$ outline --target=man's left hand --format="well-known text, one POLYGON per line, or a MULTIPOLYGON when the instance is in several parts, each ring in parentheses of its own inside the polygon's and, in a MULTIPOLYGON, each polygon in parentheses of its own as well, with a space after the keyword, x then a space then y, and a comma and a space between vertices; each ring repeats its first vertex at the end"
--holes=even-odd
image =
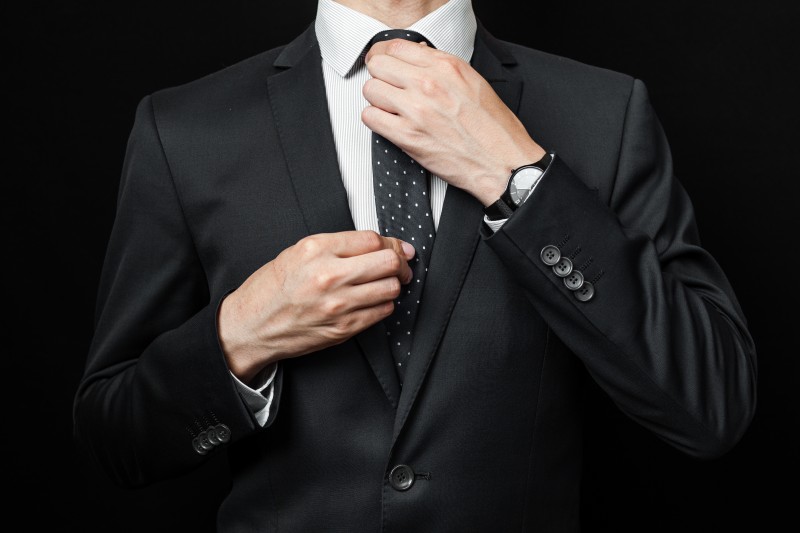
POLYGON ((370 105, 362 111, 362 121, 372 130, 394 143, 431 172, 451 184, 467 191, 487 206, 500 198, 513 168, 539 161, 546 153, 530 136, 521 122, 496 94, 486 80, 467 63, 455 56, 419 43, 398 39, 375 43, 366 55, 367 68, 372 78, 365 83, 363 93, 370 105))

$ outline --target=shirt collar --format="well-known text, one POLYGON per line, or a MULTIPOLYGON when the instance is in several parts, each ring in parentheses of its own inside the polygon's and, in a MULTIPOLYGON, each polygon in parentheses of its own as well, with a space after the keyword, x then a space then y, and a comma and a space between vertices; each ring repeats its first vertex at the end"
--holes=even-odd
MULTIPOLYGON (((315 26, 315 30, 323 60, 340 76, 345 78, 362 55, 366 46, 376 33, 390 28, 383 23, 364 14, 331 0, 319 0, 315 26)), ((459 57, 465 61, 469 61, 472 55, 477 24, 470 0, 450 0, 439 8, 405 29, 413 30, 423 35, 436 48, 459 57)))

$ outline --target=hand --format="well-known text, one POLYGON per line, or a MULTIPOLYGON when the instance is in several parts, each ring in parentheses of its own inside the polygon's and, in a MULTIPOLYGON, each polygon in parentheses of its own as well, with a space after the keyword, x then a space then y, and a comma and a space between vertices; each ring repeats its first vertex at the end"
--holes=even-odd
POLYGON ((341 343, 391 314, 402 284, 411 282, 412 273, 407 261, 415 255, 412 245, 394 238, 382 237, 370 230, 311 235, 285 250, 250 276, 238 289, 227 296, 221 304, 218 319, 218 328, 220 343, 230 370, 246 384, 265 366, 280 359, 299 356, 341 343))
POLYGON ((497 200, 505 189, 512 169, 538 161, 546 152, 531 139, 521 122, 496 94, 486 80, 467 63, 452 55, 429 47, 422 43, 395 39, 374 44, 366 55, 367 70, 374 77, 365 83, 363 93, 370 105, 362 113, 362 121, 371 129, 393 142, 431 172, 449 183, 470 193, 487 206, 497 200))

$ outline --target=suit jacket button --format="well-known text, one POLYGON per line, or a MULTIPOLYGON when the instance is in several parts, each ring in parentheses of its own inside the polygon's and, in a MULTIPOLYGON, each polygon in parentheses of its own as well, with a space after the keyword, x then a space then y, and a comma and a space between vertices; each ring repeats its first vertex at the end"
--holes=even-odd
POLYGON ((572 262, 569 258, 565 257, 561 257, 557 264, 555 264, 552 268, 555 274, 559 277, 564 278, 568 276, 573 270, 573 266, 572 262))
POLYGON ((200 433, 197 437, 200 446, 206 451, 211 450, 214 446, 209 439, 205 431, 200 433))
POLYGON ((389 480, 391 487, 398 491, 406 491, 414 484, 415 474, 412 468, 407 465, 396 465, 391 471, 389 475, 389 480))
POLYGON ((576 291, 581 288, 584 283, 584 277, 581 271, 577 270, 573 270, 567 277, 563 278, 563 282, 568 289, 572 291, 576 291))
POLYGON ((561 258, 561 254, 559 248, 553 245, 547 245, 541 250, 540 257, 543 263, 548 266, 553 266, 557 264, 561 258))
POLYGON ((209 441, 215 446, 221 444, 221 440, 219 438, 215 426, 209 426, 205 432, 209 441))
POLYGON ((198 437, 195 437, 192 441, 192 445, 195 452, 201 455, 205 455, 208 453, 206 449, 201 446, 200 442, 198 437))
POLYGON ((579 289, 574 292, 575 298, 582 302, 587 302, 593 298, 595 291, 593 284, 591 282, 585 281, 579 289))
POLYGON ((221 443, 226 443, 230 441, 231 433, 230 429, 224 424, 220 423, 215 426, 216 436, 221 443))

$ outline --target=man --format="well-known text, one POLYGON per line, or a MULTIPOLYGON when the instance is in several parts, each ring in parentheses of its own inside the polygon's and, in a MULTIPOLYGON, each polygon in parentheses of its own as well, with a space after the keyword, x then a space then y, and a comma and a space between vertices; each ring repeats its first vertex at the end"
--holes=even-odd
POLYGON ((139 485, 184 472, 224 449, 228 451, 234 483, 217 516, 220 531, 577 531, 581 451, 580 381, 586 371, 625 413, 672 445, 696 457, 718 457, 737 442, 752 417, 755 400, 755 351, 741 311, 722 271, 699 243, 689 199, 673 176, 668 146, 640 81, 497 40, 476 23, 469 0, 320 0, 316 23, 294 41, 185 86, 159 92, 141 101, 130 140, 100 294, 96 334, 75 406, 76 435, 119 484, 139 485))

